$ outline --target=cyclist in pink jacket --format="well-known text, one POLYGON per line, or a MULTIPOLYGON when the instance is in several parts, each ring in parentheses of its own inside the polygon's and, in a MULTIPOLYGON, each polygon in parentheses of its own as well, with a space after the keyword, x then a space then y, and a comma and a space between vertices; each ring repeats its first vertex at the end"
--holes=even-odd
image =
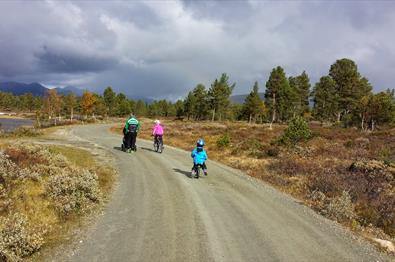
POLYGON ((158 143, 159 141, 163 148, 163 139, 164 129, 161 125, 159 120, 155 120, 155 124, 152 131, 152 135, 154 136, 154 144, 157 140, 158 143))

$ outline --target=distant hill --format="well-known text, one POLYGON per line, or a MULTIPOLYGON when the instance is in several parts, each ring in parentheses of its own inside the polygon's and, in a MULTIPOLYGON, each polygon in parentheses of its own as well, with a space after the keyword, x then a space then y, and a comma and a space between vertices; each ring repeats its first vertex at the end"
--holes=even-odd
MULTIPOLYGON (((234 103, 239 104, 243 104, 245 100, 245 99, 248 95, 249 94, 244 94, 242 95, 235 95, 230 97, 230 100, 234 103)), ((263 100, 264 100, 264 93, 259 93, 260 98, 263 100)))
POLYGON ((48 89, 40 84, 38 83, 33 83, 29 84, 14 82, 4 82, 0 83, 0 91, 5 92, 11 93, 15 95, 22 95, 27 93, 31 93, 35 96, 44 96, 46 93, 48 89))
MULTIPOLYGON (((0 91, 3 92, 7 92, 17 96, 25 94, 30 93, 35 96, 45 96, 47 92, 49 89, 38 83, 32 83, 28 84, 15 82, 1 82, 0 85, 0 91)), ((66 95, 73 93, 77 96, 82 96, 83 92, 84 91, 80 89, 72 86, 67 86, 63 88, 56 88, 56 90, 59 94, 66 95)))

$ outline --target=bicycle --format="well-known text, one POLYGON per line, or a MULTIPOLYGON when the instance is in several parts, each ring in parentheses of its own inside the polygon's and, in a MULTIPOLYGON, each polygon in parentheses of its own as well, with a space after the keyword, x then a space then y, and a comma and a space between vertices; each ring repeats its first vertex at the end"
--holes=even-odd
POLYGON ((158 136, 157 135, 154 139, 154 148, 155 152, 162 153, 164 148, 163 146, 163 142, 162 137, 158 136))
POLYGON ((207 177, 207 173, 204 173, 204 169, 202 164, 198 164, 197 163, 196 168, 192 168, 191 175, 192 180, 194 178, 199 179, 201 172, 203 172, 207 177))

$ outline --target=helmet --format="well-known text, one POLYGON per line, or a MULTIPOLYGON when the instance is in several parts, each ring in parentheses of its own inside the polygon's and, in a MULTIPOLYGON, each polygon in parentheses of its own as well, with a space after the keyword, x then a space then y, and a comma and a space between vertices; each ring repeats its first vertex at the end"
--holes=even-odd
POLYGON ((203 139, 198 139, 197 144, 198 147, 202 147, 205 146, 205 143, 203 139))
POLYGON ((154 123, 156 124, 160 124, 160 120, 155 120, 154 123))

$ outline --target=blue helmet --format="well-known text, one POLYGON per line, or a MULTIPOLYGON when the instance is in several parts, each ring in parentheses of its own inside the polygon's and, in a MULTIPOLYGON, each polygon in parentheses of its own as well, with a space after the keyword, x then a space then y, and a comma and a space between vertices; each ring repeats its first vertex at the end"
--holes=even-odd
POLYGON ((198 147, 202 147, 205 146, 205 143, 203 139, 198 139, 197 144, 198 147))

